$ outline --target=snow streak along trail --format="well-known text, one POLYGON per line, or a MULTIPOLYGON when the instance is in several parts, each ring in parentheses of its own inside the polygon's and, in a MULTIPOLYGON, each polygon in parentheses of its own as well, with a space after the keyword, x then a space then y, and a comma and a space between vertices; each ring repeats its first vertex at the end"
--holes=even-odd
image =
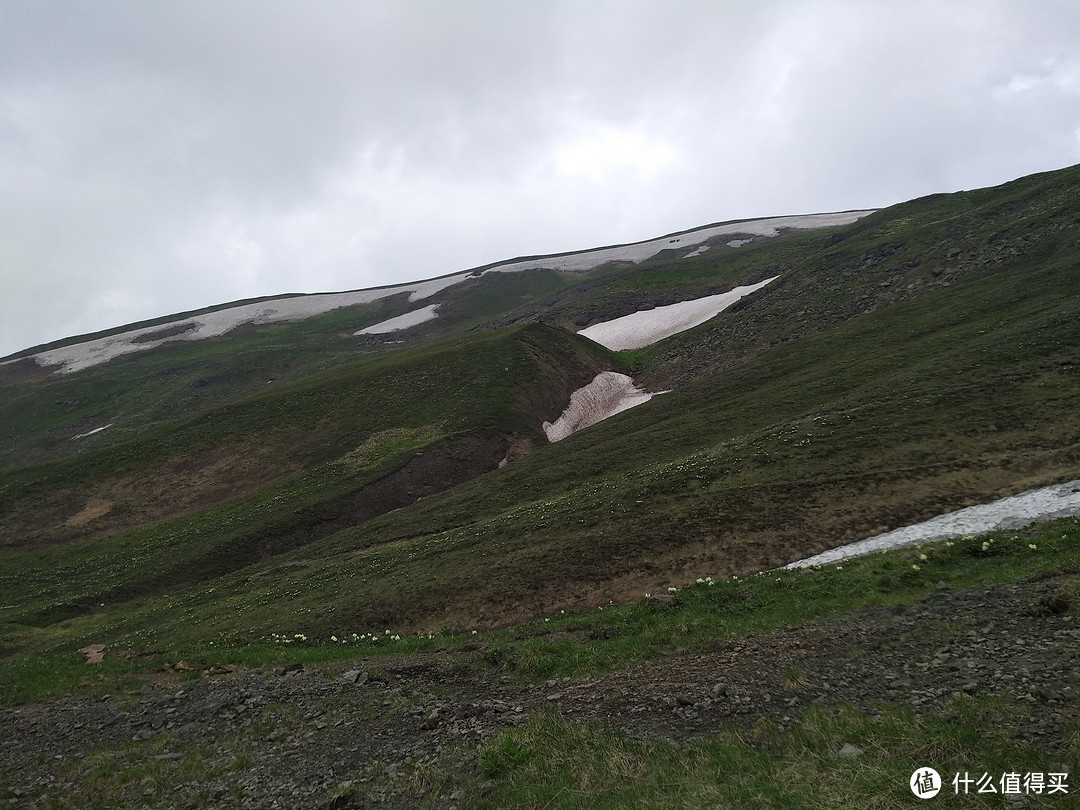
POLYGON ((999 529, 1017 529, 1035 522, 1080 515, 1080 479, 1069 482, 1033 490, 986 504, 974 506, 936 517, 921 523, 887 532, 867 539, 833 549, 786 565, 787 569, 832 563, 848 558, 947 538, 981 533, 999 529))

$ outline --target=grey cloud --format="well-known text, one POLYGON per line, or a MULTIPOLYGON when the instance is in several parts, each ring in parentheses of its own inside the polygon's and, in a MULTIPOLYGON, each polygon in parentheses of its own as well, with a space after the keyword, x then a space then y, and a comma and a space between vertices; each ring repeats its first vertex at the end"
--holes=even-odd
POLYGON ((1068 0, 879 3, 862 0, 743 2, 265 2, 158 2, 7 0, 0 13, 0 355, 57 337, 241 297, 281 292, 347 289, 432 276, 520 254, 557 251, 637 239, 720 219, 882 205, 926 193, 990 184, 1080 161, 1080 7, 1068 0))

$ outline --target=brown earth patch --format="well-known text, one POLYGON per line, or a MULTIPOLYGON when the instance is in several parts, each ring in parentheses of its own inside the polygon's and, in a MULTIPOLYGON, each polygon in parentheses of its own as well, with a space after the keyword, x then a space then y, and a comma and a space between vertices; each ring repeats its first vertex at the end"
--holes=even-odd
POLYGON ((425 497, 439 493, 498 468, 499 464, 521 442, 519 438, 469 436, 430 445, 394 472, 352 494, 316 522, 297 526, 287 533, 263 540, 261 552, 267 556, 276 554, 305 545, 393 510, 407 506, 425 497))
POLYGON ((86 664, 96 664, 103 662, 106 645, 102 644, 91 644, 79 649, 77 652, 84 655, 86 664))
POLYGON ((188 333, 198 328, 198 324, 194 322, 185 322, 157 331, 143 334, 131 339, 130 342, 136 344, 153 342, 188 333))
POLYGON ((73 515, 64 522, 64 526, 69 527, 79 527, 91 522, 105 515, 112 509, 113 503, 112 501, 100 498, 92 498, 80 511, 73 515))
POLYGON ((153 468, 119 476, 90 487, 78 487, 45 493, 34 503, 26 503, 17 515, 13 512, 3 516, 1 528, 10 551, 35 548, 104 536, 230 503, 297 471, 300 465, 276 458, 269 449, 250 444, 217 447, 153 468))
POLYGON ((38 364, 32 356, 0 364, 0 384, 22 385, 28 383, 39 382, 50 377, 54 372, 38 364))
POLYGON ((117 501, 127 506, 128 518, 118 519, 117 525, 108 527, 110 531, 152 523, 234 501, 296 471, 297 466, 284 464, 264 448, 247 447, 225 447, 204 451, 147 475, 129 476, 111 483, 108 489, 117 501))

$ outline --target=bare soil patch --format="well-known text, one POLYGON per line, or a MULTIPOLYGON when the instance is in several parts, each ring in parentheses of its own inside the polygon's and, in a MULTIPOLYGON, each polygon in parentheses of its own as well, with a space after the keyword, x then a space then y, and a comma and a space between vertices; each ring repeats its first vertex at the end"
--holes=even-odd
POLYGON ((354 493, 337 505, 325 507, 325 516, 314 522, 296 526, 287 533, 267 538, 261 544, 262 554, 272 555, 305 545, 388 512, 411 504, 422 498, 442 492, 477 476, 498 468, 500 463, 519 443, 504 437, 469 436, 457 440, 438 442, 426 448, 394 472, 354 493))
POLYGON ((80 511, 73 515, 64 522, 64 526, 69 527, 79 527, 91 522, 103 516, 109 512, 113 505, 113 501, 102 498, 92 498, 80 511))

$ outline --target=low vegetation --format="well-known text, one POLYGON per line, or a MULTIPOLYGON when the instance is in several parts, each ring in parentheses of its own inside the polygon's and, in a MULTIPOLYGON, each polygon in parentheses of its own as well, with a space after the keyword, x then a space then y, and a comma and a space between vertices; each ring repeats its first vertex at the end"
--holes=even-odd
MULTIPOLYGON (((611 673, 632 672, 648 662, 691 660, 722 639, 767 638, 775 631, 844 619, 855 622, 876 607, 917 603, 931 593, 960 593, 973 586, 1056 579, 1056 596, 1042 605, 1048 613, 1074 615, 1080 600, 1080 519, 1067 519, 1016 531, 966 537, 805 570, 764 572, 742 579, 696 581, 629 604, 555 614, 533 622, 493 631, 417 637, 388 631, 315 637, 287 633, 256 637, 235 630, 206 641, 131 636, 109 647, 103 664, 89 665, 66 644, 0 659, 0 693, 8 705, 25 706, 52 697, 98 700, 147 693, 147 685, 172 676, 171 691, 198 680, 227 684, 233 673, 301 666, 328 680, 358 665, 378 679, 389 670, 423 670, 425 661, 450 661, 453 678, 443 697, 473 694, 500 673, 504 688, 522 696, 554 684, 582 684, 611 673)), ((979 769, 995 773, 1046 771, 1080 752, 1076 736, 1063 751, 1020 742, 1010 734, 1017 705, 998 698, 957 693, 944 713, 920 713, 901 703, 882 701, 871 711, 851 705, 792 710, 799 720, 780 724, 773 719, 728 723, 718 730, 676 740, 661 733, 642 736, 598 720, 577 721, 542 699, 523 724, 488 734, 478 749, 455 743, 399 769, 374 763, 333 790, 337 807, 362 806, 394 785, 399 806, 441 807, 452 794, 465 807, 710 807, 719 804, 755 807, 908 806, 911 797, 904 782, 916 763, 933 763, 942 774, 979 769)), ((100 743, 83 758, 61 762, 52 772, 104 806, 164 807, 182 790, 194 806, 243 806, 243 784, 260 759, 260 740, 286 739, 310 728, 310 719, 283 706, 255 718, 246 731, 207 742, 182 744, 168 733, 142 742, 100 743), (231 795, 195 785, 235 782, 231 795)), ((348 724, 364 722, 360 706, 342 716, 348 724)), ((396 711, 410 712, 415 700, 402 693, 396 711)), ((783 674, 793 684, 802 676, 794 661, 783 674)), ((991 798, 973 795, 971 806, 998 806, 991 798)), ((56 794, 50 806, 76 806, 56 794)))
MULTIPOLYGON (((670 255, 577 275, 545 270, 485 276, 441 292, 439 317, 409 332, 355 338, 354 331, 412 307, 404 295, 290 324, 239 329, 216 340, 174 344, 69 375, 52 375, 26 362, 0 367, 0 697, 9 704, 124 692, 181 660, 200 668, 304 666, 327 669, 410 656, 453 661, 469 684, 497 673, 513 686, 598 677, 652 660, 699 655, 718 639, 761 633, 982 583, 1053 577, 1076 596, 1076 521, 892 554, 811 573, 761 573, 821 550, 1033 487, 1080 478, 1080 273, 1080 169, 1075 167, 988 189, 910 201, 838 228, 792 233, 682 259, 670 255), (635 310, 693 298, 779 273, 777 281, 707 323, 644 349, 613 354, 571 330, 635 310), (557 417, 572 391, 606 369, 625 371, 663 395, 549 446, 540 425, 557 417), (91 670, 74 651, 103 643, 111 653, 91 670)), ((440 760, 413 768, 415 796, 465 796, 474 804, 556 807, 715 805, 721 793, 746 806, 861 806, 884 771, 957 735, 957 752, 980 746, 973 730, 1008 718, 1011 707, 980 698, 956 704, 957 724, 948 728, 900 708, 807 715, 798 732, 756 724, 687 744, 631 735, 543 710, 475 747, 449 746, 446 756, 472 758, 458 780, 439 787, 440 760), (868 753, 855 764, 823 755, 823 741, 844 738, 868 753)), ((1032 762, 1033 752, 1008 740, 985 744, 989 765, 1032 762)), ((139 784, 176 782, 186 770, 150 765, 134 747, 139 784)), ((129 795, 104 764, 98 770, 104 795, 129 795)), ((226 745, 246 773, 240 739, 226 745)), ((367 788, 342 787, 340 807, 367 788)), ((191 749, 188 764, 211 756, 191 749)))

